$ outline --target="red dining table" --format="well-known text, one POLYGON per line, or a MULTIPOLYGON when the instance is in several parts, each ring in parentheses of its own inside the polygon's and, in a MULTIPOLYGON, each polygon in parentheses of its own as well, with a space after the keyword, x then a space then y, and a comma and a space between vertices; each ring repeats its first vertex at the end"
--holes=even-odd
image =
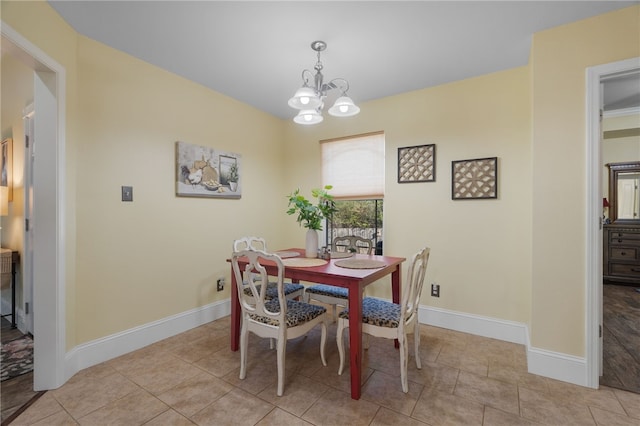
MULTIPOLYGON (((374 255, 355 254, 353 259, 366 259, 378 261, 383 266, 373 269, 355 269, 338 266, 334 263, 343 259, 330 259, 325 265, 308 267, 298 266, 285 266, 284 276, 295 282, 305 281, 312 283, 320 283, 347 288, 349 292, 349 326, 351 393, 352 399, 360 399, 361 391, 362 347, 362 325, 361 320, 363 291, 366 286, 386 276, 391 274, 392 297, 394 303, 400 303, 401 265, 405 258, 374 255)), ((232 269, 231 278, 232 282, 231 293, 231 350, 236 352, 239 348, 239 343, 241 312, 236 281, 232 269)), ((276 275, 276 265, 264 262, 268 275, 276 275)), ((305 250, 296 248, 286 250, 286 252, 298 252, 303 259, 305 250)), ((239 263, 241 267, 247 264, 240 259, 239 263)))

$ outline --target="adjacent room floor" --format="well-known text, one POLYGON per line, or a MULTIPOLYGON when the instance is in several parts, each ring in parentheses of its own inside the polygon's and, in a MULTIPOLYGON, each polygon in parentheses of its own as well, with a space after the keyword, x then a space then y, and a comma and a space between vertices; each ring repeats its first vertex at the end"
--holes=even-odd
POLYGON ((631 391, 640 394, 640 292, 636 286, 605 284, 603 288, 603 374, 599 384, 631 391))
MULTIPOLYGON (((1 418, 3 423, 8 418, 35 397, 39 393, 33 391, 33 371, 8 380, 0 382, 1 418)), ((21 337, 22 333, 17 329, 11 329, 11 323, 6 318, 2 317, 1 321, 0 338, 2 344, 15 339, 21 337)))
POLYGON ((328 367, 322 366, 319 354, 319 327, 309 335, 289 342, 287 347, 285 391, 282 397, 276 397, 276 357, 267 340, 251 336, 247 378, 239 381, 239 353, 229 351, 229 316, 123 356, 81 371, 60 388, 46 393, 15 420, 14 425, 40 424, 189 425, 382 425, 386 424, 423 425, 451 424, 501 425, 568 424, 591 425, 640 425, 640 395, 607 387, 594 390, 549 379, 527 373, 525 347, 519 345, 428 326, 421 326, 421 348, 422 370, 417 370, 410 350, 409 365, 409 393, 401 392, 398 352, 391 341, 372 338, 370 348, 364 354, 362 399, 357 401, 350 399, 349 371, 337 376, 338 356, 335 341, 335 325, 331 325, 327 345, 328 367))

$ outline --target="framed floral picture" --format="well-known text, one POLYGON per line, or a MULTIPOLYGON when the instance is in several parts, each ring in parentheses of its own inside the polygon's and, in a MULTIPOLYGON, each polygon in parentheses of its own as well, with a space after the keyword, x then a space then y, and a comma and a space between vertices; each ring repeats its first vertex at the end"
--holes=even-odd
POLYGON ((241 154, 217 150, 211 147, 195 145, 179 141, 176 144, 176 195, 188 197, 229 198, 241 199, 241 154))
POLYGON ((398 183, 427 182, 435 182, 435 144, 424 145, 398 148, 398 183))
POLYGON ((498 190, 498 161, 497 157, 452 161, 452 200, 477 199, 493 199, 497 198, 498 190))

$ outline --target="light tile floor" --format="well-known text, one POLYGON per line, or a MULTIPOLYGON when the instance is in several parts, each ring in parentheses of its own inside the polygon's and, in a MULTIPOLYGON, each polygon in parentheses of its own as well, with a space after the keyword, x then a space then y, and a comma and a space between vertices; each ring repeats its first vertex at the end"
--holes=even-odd
POLYGON ((350 399, 349 371, 338 377, 338 355, 335 340, 335 324, 330 327, 327 346, 328 366, 322 367, 319 354, 319 327, 306 337, 290 341, 287 346, 285 391, 282 397, 276 397, 276 357, 267 340, 251 336, 247 378, 239 381, 239 353, 229 351, 229 316, 126 355, 81 371, 60 388, 46 393, 14 421, 12 425, 249 425, 534 425, 640 425, 640 395, 605 387, 597 391, 527 373, 525 348, 519 345, 428 326, 421 326, 421 370, 417 370, 411 353, 409 360, 409 391, 406 395, 401 390, 398 353, 391 341, 372 338, 364 357, 362 398, 358 401, 350 399))

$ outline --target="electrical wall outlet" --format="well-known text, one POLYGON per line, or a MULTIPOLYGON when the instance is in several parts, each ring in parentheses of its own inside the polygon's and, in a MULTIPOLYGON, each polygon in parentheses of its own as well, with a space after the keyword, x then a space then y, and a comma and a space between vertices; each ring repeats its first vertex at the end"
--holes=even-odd
POLYGON ((217 291, 223 291, 224 289, 225 282, 224 278, 219 278, 217 281, 217 291))
POLYGON ((431 296, 436 297, 440 297, 440 285, 435 283, 432 283, 431 286, 431 296))

